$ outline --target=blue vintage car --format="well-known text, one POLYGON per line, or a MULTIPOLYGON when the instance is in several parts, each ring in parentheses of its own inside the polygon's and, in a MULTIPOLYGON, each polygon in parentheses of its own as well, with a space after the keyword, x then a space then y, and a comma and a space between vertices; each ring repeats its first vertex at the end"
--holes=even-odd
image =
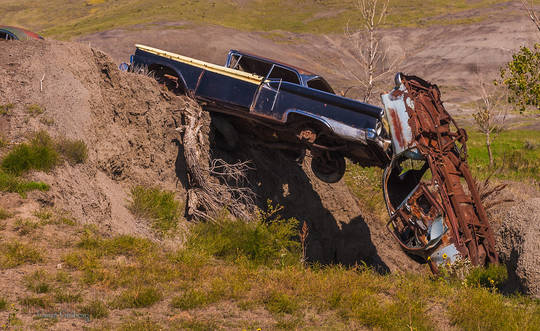
POLYGON ((270 148, 279 148, 300 152, 310 150, 312 156, 311 167, 316 176, 326 182, 338 182, 345 172, 345 157, 364 166, 376 166, 383 167, 390 162, 389 151, 390 142, 382 124, 384 110, 378 107, 336 95, 327 82, 319 75, 276 61, 234 50, 229 52, 225 66, 220 66, 147 46, 138 45, 129 65, 133 68, 143 68, 153 73, 156 78, 177 93, 185 93, 196 99, 208 111, 225 114, 226 123, 218 121, 217 128, 228 141, 229 145, 235 145, 235 131, 241 131, 255 136, 270 148))

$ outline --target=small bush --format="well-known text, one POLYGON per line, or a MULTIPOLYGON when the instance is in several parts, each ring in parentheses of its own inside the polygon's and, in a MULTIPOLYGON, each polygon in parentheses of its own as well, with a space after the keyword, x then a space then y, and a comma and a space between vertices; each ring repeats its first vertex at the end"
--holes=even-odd
POLYGON ((45 171, 49 171, 56 166, 59 160, 59 156, 52 138, 44 131, 36 132, 29 143, 22 143, 16 146, 6 155, 1 164, 2 169, 6 172, 14 175, 19 176, 33 169, 45 171))
POLYGON ((0 149, 1 149, 9 145, 9 141, 1 134, 0 135, 0 149))
POLYGON ((27 263, 35 263, 42 262, 43 258, 38 250, 29 245, 16 242, 12 242, 10 243, 0 243, 0 268, 11 268, 27 263))
POLYGON ((292 219, 277 219, 271 222, 267 223, 262 220, 255 220, 251 222, 245 222, 241 220, 224 220, 219 223, 199 223, 193 227, 187 243, 188 248, 198 249, 216 257, 228 260, 236 260, 243 256, 256 265, 281 266, 299 263, 301 255, 299 243, 293 239, 297 234, 296 228, 299 221, 292 219))
POLYGON ((151 220, 153 228, 162 233, 166 233, 175 230, 179 219, 181 215, 181 204, 174 199, 174 192, 168 191, 163 191, 155 187, 136 186, 131 189, 131 196, 132 200, 128 207, 129 209, 135 216, 151 220))
POLYGON ((69 163, 73 165, 83 163, 87 160, 88 156, 88 150, 87 146, 84 141, 80 140, 71 140, 66 138, 62 138, 57 143, 57 150, 69 163))
POLYGON ((98 300, 94 300, 94 301, 80 307, 80 313, 87 314, 91 317, 94 318, 99 319, 104 318, 109 316, 109 311, 107 307, 102 301, 98 300))
POLYGON ((14 105, 10 103, 11 104, 8 104, 0 105, 0 116, 3 115, 10 115, 12 114, 12 110, 14 107, 14 105))
POLYGON ((27 192, 35 190, 46 191, 51 187, 45 183, 41 182, 27 181, 16 176, 12 174, 5 173, 0 168, 0 191, 17 193, 24 197, 25 197, 27 192))
POLYGON ((44 109, 40 106, 36 104, 31 104, 26 106, 26 112, 31 115, 39 115, 44 113, 44 109))
POLYGON ((115 299, 114 302, 115 307, 122 309, 129 308, 140 308, 149 307, 158 302, 162 300, 162 294, 156 289, 152 287, 144 287, 146 288, 131 290, 127 290, 115 299))

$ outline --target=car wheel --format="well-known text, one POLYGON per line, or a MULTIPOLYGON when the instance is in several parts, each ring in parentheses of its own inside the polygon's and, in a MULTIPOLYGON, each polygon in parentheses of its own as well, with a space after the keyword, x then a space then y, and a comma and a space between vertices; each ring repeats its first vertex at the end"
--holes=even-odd
POLYGON ((311 169, 315 176, 321 180, 327 183, 335 183, 339 181, 343 176, 346 169, 346 165, 344 157, 340 154, 335 152, 324 152, 311 158, 311 169))

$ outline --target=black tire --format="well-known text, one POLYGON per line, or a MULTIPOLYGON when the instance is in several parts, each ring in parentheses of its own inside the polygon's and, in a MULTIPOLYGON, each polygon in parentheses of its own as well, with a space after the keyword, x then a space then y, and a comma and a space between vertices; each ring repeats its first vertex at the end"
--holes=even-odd
POLYGON ((333 152, 328 153, 324 153, 319 156, 311 158, 311 169, 315 176, 322 181, 328 183, 336 183, 344 176, 346 168, 345 158, 341 154, 333 152))

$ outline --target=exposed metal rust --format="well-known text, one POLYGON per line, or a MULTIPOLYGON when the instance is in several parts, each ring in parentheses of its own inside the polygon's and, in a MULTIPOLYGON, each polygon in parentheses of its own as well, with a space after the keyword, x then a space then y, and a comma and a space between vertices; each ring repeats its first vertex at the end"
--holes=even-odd
POLYGON ((445 109, 440 99, 440 92, 437 86, 428 83, 417 77, 401 75, 402 82, 406 88, 405 98, 410 98, 414 103, 414 109, 406 102, 407 112, 410 118, 408 123, 411 128, 417 149, 428 162, 432 175, 432 183, 438 186, 442 200, 442 204, 451 225, 451 238, 461 255, 469 257, 473 265, 482 265, 486 263, 497 263, 498 259, 493 232, 491 228, 475 182, 472 177, 466 159, 466 144, 467 136, 465 130, 459 128, 457 124, 445 109), (466 182, 466 189, 462 183, 466 182))

